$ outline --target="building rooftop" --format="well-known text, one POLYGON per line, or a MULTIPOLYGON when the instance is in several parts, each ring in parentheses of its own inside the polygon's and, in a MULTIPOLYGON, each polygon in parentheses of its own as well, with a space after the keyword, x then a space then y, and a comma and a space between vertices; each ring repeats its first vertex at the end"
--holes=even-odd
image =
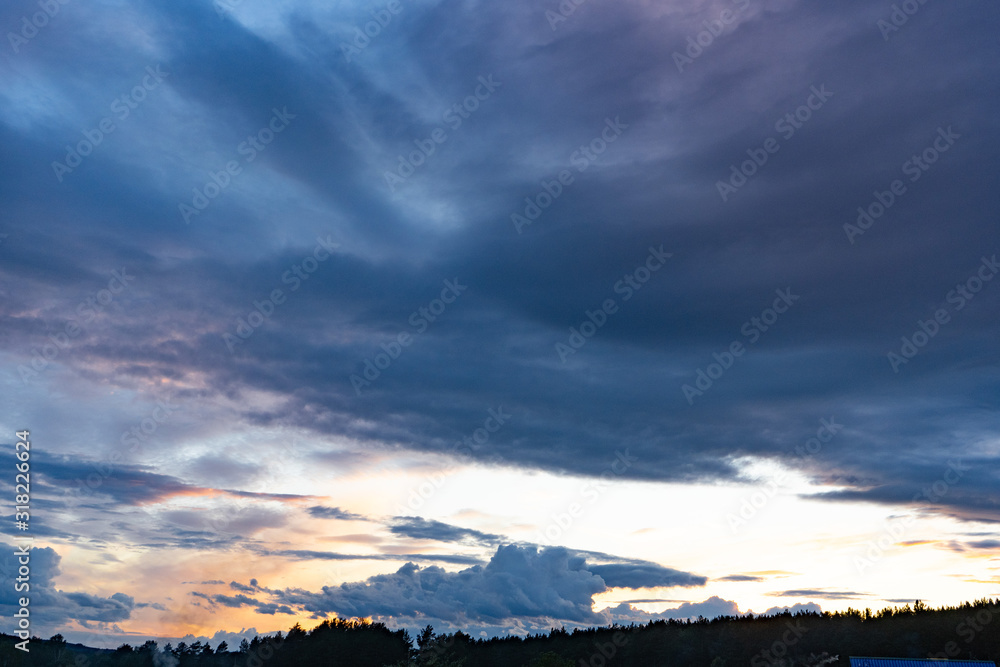
POLYGON ((925 667, 932 665, 939 667, 996 667, 995 662, 984 660, 960 660, 893 658, 859 657, 851 656, 850 661, 851 667, 925 667))

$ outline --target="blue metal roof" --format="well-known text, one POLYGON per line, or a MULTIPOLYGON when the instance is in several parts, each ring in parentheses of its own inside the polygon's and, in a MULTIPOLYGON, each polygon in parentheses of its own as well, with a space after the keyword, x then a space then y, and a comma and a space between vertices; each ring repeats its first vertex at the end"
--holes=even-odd
POLYGON ((996 667, 995 663, 991 661, 969 660, 918 659, 894 658, 853 657, 849 658, 851 667, 926 667, 930 666, 937 667, 996 667))

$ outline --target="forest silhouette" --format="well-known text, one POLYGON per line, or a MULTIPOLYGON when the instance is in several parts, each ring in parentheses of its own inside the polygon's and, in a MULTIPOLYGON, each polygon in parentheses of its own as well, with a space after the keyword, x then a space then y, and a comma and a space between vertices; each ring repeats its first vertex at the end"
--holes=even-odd
POLYGON ((920 602, 876 611, 850 609, 844 612, 786 612, 768 616, 724 616, 713 619, 657 620, 646 623, 570 630, 555 628, 544 634, 476 639, 460 631, 440 635, 429 625, 412 638, 408 631, 364 619, 326 620, 308 631, 297 624, 286 633, 258 636, 234 648, 223 643, 214 648, 201 642, 158 645, 151 641, 136 647, 124 644, 115 649, 98 649, 67 643, 59 634, 47 640, 32 638, 29 654, 15 648, 16 637, 0 634, 0 666, 29 666, 120 667, 303 667, 340 665, 354 667, 614 667, 618 666, 723 667, 821 667, 848 667, 848 656, 1000 660, 1000 599, 983 599, 951 607, 930 608, 920 602))

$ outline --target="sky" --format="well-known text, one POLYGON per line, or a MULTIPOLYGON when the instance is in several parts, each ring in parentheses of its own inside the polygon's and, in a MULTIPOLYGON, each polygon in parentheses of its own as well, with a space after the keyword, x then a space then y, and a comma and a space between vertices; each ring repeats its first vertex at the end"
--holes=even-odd
MULTIPOLYGON (((0 438, 6 491, 13 502, 18 431, 30 431, 30 521, 20 530, 8 502, 0 567, 13 582, 16 545, 29 544, 32 633, 104 646, 188 637, 220 641, 351 617, 488 636, 672 618, 958 602, 1000 594, 1000 397, 997 152, 1000 147, 1000 8, 984 0, 816 3, 799 0, 566 0, 559 2, 236 0, 12 0, 0 8, 0 438)), ((21 596, 4 583, 0 612, 9 619, 21 596)))

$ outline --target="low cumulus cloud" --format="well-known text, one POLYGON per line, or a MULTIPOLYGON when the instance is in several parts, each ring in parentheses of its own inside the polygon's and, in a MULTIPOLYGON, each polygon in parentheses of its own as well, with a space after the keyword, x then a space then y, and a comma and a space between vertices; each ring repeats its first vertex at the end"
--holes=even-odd
MULTIPOLYGON (((502 625, 516 618, 541 623, 551 620, 583 624, 605 624, 613 618, 607 613, 593 611, 594 596, 615 587, 635 588, 704 585, 706 578, 640 561, 595 565, 590 565, 585 557, 560 547, 538 549, 530 546, 507 545, 498 547, 489 563, 450 573, 437 566, 422 567, 409 562, 393 573, 374 576, 364 581, 324 587, 319 592, 263 589, 252 583, 250 588, 268 595, 273 603, 320 615, 392 617, 403 620, 431 618, 458 625, 502 625)), ((212 600, 225 604, 251 606, 251 602, 240 597, 219 599, 212 600)))
POLYGON ((741 613, 736 603, 717 596, 713 596, 702 602, 686 602, 676 607, 657 614, 653 614, 636 609, 627 603, 623 603, 614 608, 609 612, 617 623, 642 622, 661 619, 681 619, 696 618, 700 616, 711 619, 720 616, 739 616, 741 613))
POLYGON ((5 584, 0 590, 0 614, 9 619, 19 608, 19 597, 29 597, 33 633, 45 636, 70 623, 89 624, 113 624, 128 620, 137 606, 133 597, 124 593, 116 592, 106 597, 84 592, 58 590, 55 580, 61 573, 60 567, 61 557, 52 547, 29 548, 27 558, 30 572, 25 582, 30 587, 25 591, 15 591, 14 583, 18 577, 19 559, 26 556, 16 554, 18 547, 5 543, 0 543, 0 573, 5 584))
POLYGON ((806 603, 796 603, 790 606, 776 606, 768 609, 761 613, 761 615, 773 615, 788 612, 794 614, 801 612, 810 613, 822 613, 822 609, 819 604, 812 602, 806 603))
POLYGON ((822 613, 821 607, 815 603, 797 603, 791 606, 780 606, 772 607, 763 612, 756 614, 751 610, 741 612, 737 602, 713 596, 701 602, 687 602, 659 613, 650 613, 637 609, 630 603, 623 603, 607 611, 616 623, 626 624, 633 622, 642 623, 652 620, 669 619, 694 619, 701 617, 712 619, 722 616, 733 617, 751 614, 766 616, 787 612, 791 613, 808 612, 822 613))

